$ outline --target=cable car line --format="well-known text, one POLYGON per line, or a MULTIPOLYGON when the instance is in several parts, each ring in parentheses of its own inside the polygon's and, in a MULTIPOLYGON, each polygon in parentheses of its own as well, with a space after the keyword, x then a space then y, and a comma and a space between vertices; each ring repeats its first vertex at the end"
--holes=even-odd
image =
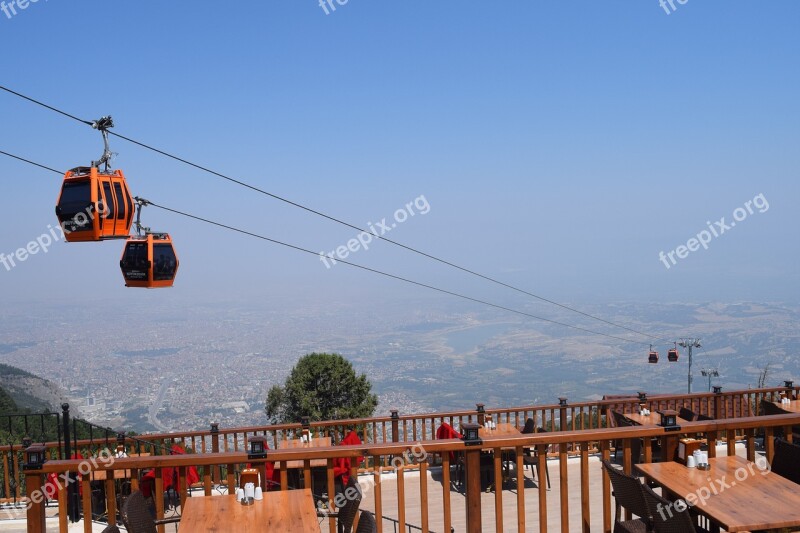
MULTIPOLYGON (((462 266, 373 232, 368 231, 358 226, 275 194, 245 182, 226 175, 154 147, 112 131, 107 131, 107 133, 159 154, 269 197, 357 231, 368 233, 379 239, 414 253, 482 279, 517 292, 586 317, 648 338, 670 342, 655 335, 649 334, 621 324, 613 322, 522 289, 497 279, 462 266)), ((0 89, 80 122, 98 129, 98 121, 87 121, 27 96, 0 85, 0 89)), ((107 130, 102 130, 105 135, 107 130)))
MULTIPOLYGON (((641 342, 603 333, 573 325, 542 317, 497 304, 431 285, 362 265, 344 260, 336 260, 353 267, 435 291, 516 314, 596 335, 600 335, 627 343, 646 344, 641 342)), ((289 248, 318 257, 318 252, 235 227, 185 212, 150 202, 149 205, 176 214, 203 222, 289 248)))
MULTIPOLYGON (((341 259, 341 263, 366 271, 417 286, 504 311, 591 334, 621 341, 627 344, 649 344, 641 342, 550 319, 459 293, 369 267, 341 259)), ((316 257, 318 253, 312 250, 295 245, 199 216, 148 201, 136 196, 134 199, 139 206, 148 205, 179 215, 222 228, 305 253, 310 254, 316 257)), ((2 154, 61 175, 60 171, 1 150, 0 154, 2 154)))

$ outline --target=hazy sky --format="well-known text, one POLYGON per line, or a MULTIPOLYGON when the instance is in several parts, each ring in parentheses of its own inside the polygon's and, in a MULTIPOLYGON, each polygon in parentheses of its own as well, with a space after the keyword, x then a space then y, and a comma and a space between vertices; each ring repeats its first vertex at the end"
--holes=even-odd
MULTIPOLYGON (((545 296, 569 302, 715 300, 798 301, 798 220, 800 152, 800 3, 791 0, 762 2, 691 0, 673 11, 656 1, 461 2, 352 0, 323 9, 316 0, 216 2, 125 2, 56 0, 33 3, 10 17, 0 11, 0 83, 88 120, 111 114, 119 132, 360 226, 394 218, 395 211, 418 199, 415 213, 386 236, 545 296), (716 238, 709 231, 723 216, 728 227, 737 215, 741 220, 716 238), (689 241, 705 230, 708 249, 689 241)), ((181 263, 175 288, 167 291, 126 290, 118 268, 121 242, 57 244, 8 271, 0 264, 0 290, 5 301, 102 297, 119 303, 214 296, 267 299, 273 294, 340 298, 354 292, 390 302, 394 295, 425 295, 425 291, 339 265, 329 269, 317 258, 151 208, 144 211, 145 224, 173 235, 181 263)), ((134 195, 318 251, 333 251, 358 233, 112 137, 115 166, 124 170, 134 195)), ((94 129, 0 92, 0 148, 62 170, 89 163, 102 152, 101 136, 94 129)), ((10 255, 56 224, 54 209, 60 177, 0 156, 0 252, 10 255)), ((352 261, 483 298, 520 303, 512 294, 381 242, 349 255, 352 261)))

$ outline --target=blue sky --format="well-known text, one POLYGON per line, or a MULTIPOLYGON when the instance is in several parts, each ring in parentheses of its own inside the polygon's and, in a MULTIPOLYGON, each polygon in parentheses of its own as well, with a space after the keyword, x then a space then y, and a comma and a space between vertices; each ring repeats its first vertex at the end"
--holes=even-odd
MULTIPOLYGON (((387 236, 547 297, 568 302, 752 300, 798 302, 798 240, 800 93, 800 4, 788 0, 764 2, 690 0, 668 16, 655 0, 592 2, 383 2, 351 0, 327 15, 314 0, 254 2, 118 2, 51 0, 35 2, 9 19, 0 11, 1 84, 89 120, 111 113, 117 131, 357 225, 377 221, 424 194, 431 211, 400 224, 387 236), (659 258, 690 239, 760 194, 770 205, 667 269, 659 258)), ((6 300, 42 301, 103 295, 118 302, 183 297, 269 298, 273 293, 328 298, 359 294, 377 300, 427 293, 340 265, 329 270, 317 259, 150 208, 143 213, 146 225, 172 233, 182 264, 173 292, 125 289, 118 268, 121 243, 59 244, 8 271, 0 265, 0 289, 6 300)), ((116 166, 124 170, 134 193, 159 203, 315 250, 333 251, 356 233, 112 137, 116 166)), ((0 148, 60 169, 86 164, 101 153, 101 136, 90 128, 6 94, 0 94, 0 148)), ((56 223, 53 210, 61 178, 0 156, 0 253, 12 254, 56 223)), ((381 242, 350 256, 353 261, 479 297, 523 305, 514 295, 381 242)))

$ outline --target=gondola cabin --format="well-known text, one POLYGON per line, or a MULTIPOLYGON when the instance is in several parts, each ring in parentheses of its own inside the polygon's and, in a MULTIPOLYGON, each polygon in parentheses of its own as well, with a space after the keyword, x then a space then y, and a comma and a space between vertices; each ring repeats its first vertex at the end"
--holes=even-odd
POLYGON ((677 349, 678 348, 668 349, 668 361, 671 362, 677 362, 679 358, 679 353, 677 349))
POLYGON ((124 249, 120 264, 126 287, 151 288, 172 287, 179 264, 170 236, 165 233, 149 233, 141 237, 133 236, 129 238, 124 249))
POLYGON ((95 167, 79 167, 66 172, 56 207, 56 214, 68 242, 81 242, 128 238, 134 216, 134 202, 121 169, 102 173, 95 167))
POLYGON ((650 351, 649 353, 648 362, 652 364, 654 364, 658 363, 659 357, 659 355, 657 351, 650 351))

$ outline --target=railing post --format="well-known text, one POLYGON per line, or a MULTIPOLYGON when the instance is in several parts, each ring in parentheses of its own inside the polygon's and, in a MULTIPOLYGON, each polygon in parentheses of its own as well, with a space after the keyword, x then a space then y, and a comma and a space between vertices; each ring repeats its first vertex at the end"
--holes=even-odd
POLYGON ((33 472, 25 471, 26 493, 29 500, 30 506, 27 511, 27 533, 39 533, 46 530, 46 524, 44 498, 44 488, 43 475, 38 472, 33 472))
MULTIPOLYGON (((74 472, 68 472, 66 481, 67 485, 67 512, 70 522, 74 523, 80 521, 80 496, 76 478, 74 472)), ((62 417, 64 441, 64 455, 63 459, 71 459, 72 455, 71 421, 69 404, 65 402, 61 405, 62 409, 62 417)))
MULTIPOLYGON (((219 453, 219 424, 216 422, 211 422, 210 426, 211 440, 211 450, 213 454, 219 453)), ((221 480, 220 475, 220 465, 215 465, 212 469, 212 483, 220 483, 221 480)), ((229 490, 233 489, 229 487, 229 490)))
POLYGON ((793 381, 791 380, 785 380, 784 383, 787 390, 787 392, 786 390, 787 396, 790 400, 794 400, 795 399, 794 394, 794 390, 793 381))
POLYGON ((466 511, 467 533, 482 533, 481 510, 481 461, 482 441, 479 436, 479 424, 466 423, 461 425, 465 446, 465 471, 466 511))
POLYGON ((477 416, 477 421, 478 425, 483 426, 484 426, 485 422, 485 405, 482 403, 478 403, 476 404, 477 416))
POLYGON ((567 403, 568 399, 565 397, 559 397, 560 419, 560 431, 567 431, 567 409, 568 405, 567 403))
POLYGON ((713 391, 715 395, 714 400, 714 406, 715 410, 714 417, 716 419, 722 419, 722 386, 714 386, 713 391))
POLYGON ((399 442, 399 414, 398 410, 394 409, 391 412, 391 418, 392 438, 392 442, 399 442))

